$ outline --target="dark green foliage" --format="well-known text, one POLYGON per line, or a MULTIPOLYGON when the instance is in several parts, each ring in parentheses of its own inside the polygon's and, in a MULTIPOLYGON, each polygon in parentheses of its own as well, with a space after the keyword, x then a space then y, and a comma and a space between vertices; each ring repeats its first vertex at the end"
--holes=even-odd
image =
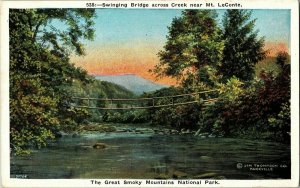
POLYGON ((79 55, 83 55, 84 51, 83 44, 79 41, 84 38, 85 39, 92 40, 94 37, 94 31, 93 27, 94 23, 92 18, 95 17, 95 9, 34 9, 30 10, 24 10, 31 13, 29 14, 25 14, 25 20, 28 22, 29 28, 32 32, 32 41, 42 44, 43 48, 50 49, 51 52, 58 56, 64 57, 68 57, 69 53, 72 51, 76 52, 79 55), (52 22, 58 21, 64 24, 64 27, 56 27, 52 22))
POLYGON ((145 123, 149 122, 149 116, 147 111, 143 110, 129 110, 129 111, 111 112, 104 112, 103 118, 103 122, 124 123, 145 123))
POLYGON ((250 20, 251 12, 244 10, 232 9, 228 9, 225 14, 223 20, 223 40, 225 41, 224 46, 223 54, 222 63, 218 70, 219 74, 223 75, 223 80, 225 81, 233 76, 235 76, 242 81, 251 81, 254 75, 254 70, 255 64, 264 59, 265 55, 265 51, 263 50, 264 42, 263 38, 258 39, 257 35, 258 31, 254 31, 255 23, 256 20, 250 20))
POLYGON ((275 75, 271 72, 261 72, 261 79, 258 83, 254 84, 252 88, 248 88, 236 96, 239 96, 234 100, 229 100, 224 94, 220 101, 214 106, 205 111, 206 119, 207 120, 206 127, 209 131, 214 131, 218 134, 226 136, 243 136, 251 138, 261 138, 270 140, 274 140, 282 142, 289 142, 290 122, 290 65, 288 62, 288 57, 287 53, 278 53, 276 64, 280 67, 280 73, 275 75), (211 121, 214 115, 217 117, 214 121, 211 121))
MULTIPOLYGON (((163 107, 155 108, 151 108, 144 110, 130 110, 122 111, 122 110, 115 112, 116 111, 106 112, 103 115, 103 122, 129 123, 143 123, 150 122, 154 125, 163 126, 167 126, 172 127, 177 129, 186 128, 191 130, 197 128, 195 123, 199 121, 199 114, 200 106, 196 104, 195 105, 179 106, 163 107)), ((140 97, 145 98, 154 98, 154 104, 156 106, 169 104, 173 100, 170 98, 155 98, 156 97, 169 96, 181 94, 185 91, 181 88, 170 87, 159 90, 152 93, 144 94, 140 97)), ((174 99, 174 103, 177 103, 186 101, 189 99, 186 97, 179 97, 174 99)), ((153 101, 148 99, 148 103, 144 106, 153 106, 153 101)))
MULTIPOLYGON (((73 97, 81 97, 86 98, 86 97, 103 99, 122 98, 134 98, 135 96, 132 92, 121 86, 111 83, 105 81, 101 81, 91 78, 90 79, 90 83, 83 83, 78 81, 74 81, 72 85, 69 89, 68 88, 70 94, 71 93, 73 97)), ((95 109, 91 110, 90 108, 89 113, 90 116, 86 119, 92 122, 98 122, 102 121, 103 116, 105 116, 105 110, 95 109)), ((108 106, 110 102, 108 101, 95 100, 91 100, 90 102, 90 106, 103 108, 108 106)), ((78 106, 87 106, 89 101, 85 100, 76 100, 76 98, 73 102, 78 106)), ((105 121, 110 122, 116 122, 112 120, 109 121, 105 120, 105 121)))
POLYGON ((46 144, 47 139, 53 138, 56 133, 68 122, 70 124, 79 124, 87 115, 86 111, 70 109, 71 96, 68 90, 74 80, 78 80, 87 83, 86 72, 75 67, 69 63, 69 54, 72 50, 81 56, 84 51, 80 39, 93 39, 93 34, 92 27, 93 23, 91 19, 94 15, 94 10, 60 9, 10 9, 9 16, 9 31, 10 39, 9 43, 10 57, 10 138, 12 150, 18 154, 27 153, 31 147, 36 147, 40 148, 46 144), (52 24, 54 20, 65 22, 65 30, 62 31, 55 28, 52 24), (77 115, 82 118, 70 118, 77 115))
POLYGON ((273 128, 271 128, 273 134, 271 135, 273 136, 278 140, 282 142, 286 142, 289 143, 290 141, 291 123, 291 117, 290 102, 287 102, 280 105, 281 109, 279 113, 278 114, 274 114, 269 117, 268 120, 269 125, 273 128))
POLYGON ((136 96, 130 91, 122 86, 108 82, 104 81, 98 81, 99 85, 95 87, 97 87, 106 94, 107 98, 132 98, 136 96))
MULTIPOLYGON (((183 11, 182 17, 175 18, 169 28, 169 33, 164 50, 159 53, 160 62, 153 71, 160 76, 162 75, 174 77, 181 81, 181 88, 173 88, 158 91, 148 96, 162 96, 194 92, 213 88, 219 90, 219 101, 204 108, 197 104, 193 106, 181 106, 170 108, 150 109, 151 120, 156 124, 168 125, 173 127, 196 128, 201 132, 210 133, 221 136, 256 138, 274 140, 282 142, 289 142, 290 122, 290 72, 289 57, 287 53, 279 53, 276 58, 269 58, 265 60, 264 39, 258 37, 258 31, 254 31, 255 20, 251 20, 251 12, 244 10, 226 10, 223 20, 223 32, 220 36, 220 28, 215 20, 216 12, 209 10, 191 10, 183 11)), ((160 104, 168 103, 167 99, 161 99, 156 102, 160 104)))
POLYGON ((213 86, 216 80, 215 67, 220 64, 222 56, 223 44, 221 37, 221 31, 217 25, 216 16, 217 18, 217 13, 213 10, 186 10, 182 12, 182 17, 174 18, 170 27, 166 45, 164 46, 164 50, 159 52, 160 62, 155 68, 154 72, 162 76, 170 76, 178 79, 188 88, 208 88, 213 86))
MULTIPOLYGON (((201 106, 197 104, 191 104, 189 105, 174 106, 166 107, 152 108, 148 110, 149 117, 153 125, 162 125, 171 127, 179 130, 183 128, 194 130, 197 128, 197 122, 199 121, 200 115, 199 117, 201 106)), ((182 88, 169 87, 171 88, 166 88, 162 89, 150 94, 147 94, 146 97, 158 97, 178 95, 183 93, 186 91, 182 88)), ((155 105, 161 105, 172 104, 172 98, 155 98, 155 105)), ((185 102, 189 100, 189 96, 184 97, 179 97, 173 98, 173 102, 176 103, 185 102)), ((152 106, 152 100, 148 105, 152 106)))
POLYGON ((281 71, 280 69, 280 65, 279 67, 277 63, 276 65, 276 57, 266 57, 265 59, 256 64, 255 69, 255 76, 258 77, 259 77, 261 72, 263 71, 272 72, 275 74, 277 74, 281 71))
MULTIPOLYGON (((78 101, 71 97, 114 98, 135 98, 131 92, 120 86, 106 82, 98 81, 87 75, 86 71, 76 67, 69 62, 69 56, 72 51, 79 55, 84 55, 82 39, 93 39, 93 25, 94 9, 11 9, 9 14, 10 36, 9 46, 10 54, 10 135, 11 147, 16 154, 28 153, 30 148, 35 147, 39 148, 46 145, 48 139, 54 138, 58 131, 73 131, 78 129, 79 125, 88 121, 98 121, 126 123, 143 123, 151 121, 154 125, 165 125, 178 129, 200 130, 222 136, 235 137, 243 136, 267 139, 283 142, 289 142, 290 122, 290 72, 289 55, 284 52, 278 54, 273 65, 272 71, 257 68, 257 74, 259 78, 254 79, 254 66, 264 58, 263 39, 257 39, 257 32, 253 31, 255 20, 250 21, 250 12, 243 10, 228 10, 223 19, 224 32, 221 37, 221 30, 216 21, 216 12, 212 10, 184 10, 182 16, 174 19, 169 29, 168 39, 163 51, 159 52, 160 62, 155 69, 155 73, 174 77, 181 81, 181 87, 176 87, 165 88, 152 93, 145 94, 141 97, 154 97, 169 96, 214 88, 220 89, 219 101, 205 108, 200 104, 155 108, 144 110, 105 112, 98 110, 90 110, 74 108, 71 104, 87 105, 87 101, 78 101), (63 22, 66 27, 59 29, 55 28, 55 22, 63 22)), ((155 98, 155 105, 170 104, 171 98, 155 98)), ((106 107, 108 102, 100 101, 92 101, 90 105, 100 107, 106 107)), ((188 96, 172 99, 176 102, 183 102, 188 100, 188 96)), ((135 104, 128 102, 128 104, 115 103, 116 107, 130 106, 135 104)), ((149 101, 142 104, 149 106, 153 105, 153 101, 149 101)))
POLYGON ((88 96, 92 98, 109 98, 107 99, 116 98, 134 98, 135 96, 132 92, 123 87, 119 85, 104 81, 97 80, 93 78, 89 78, 90 82, 89 83, 85 83, 78 81, 74 81, 72 84, 71 88, 69 88, 69 90, 72 94, 75 97, 86 97, 88 96))

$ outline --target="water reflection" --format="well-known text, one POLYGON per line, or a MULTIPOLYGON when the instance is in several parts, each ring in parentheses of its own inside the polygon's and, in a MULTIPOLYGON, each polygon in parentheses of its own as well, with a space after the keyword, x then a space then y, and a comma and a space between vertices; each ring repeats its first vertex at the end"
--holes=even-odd
POLYGON ((103 134, 88 134, 76 137, 66 136, 52 143, 46 148, 36 152, 28 156, 17 157, 11 156, 11 178, 19 174, 26 174, 28 178, 143 178, 168 178, 206 178, 229 179, 261 179, 290 178, 290 148, 284 145, 275 143, 223 138, 208 138, 204 139, 186 135, 187 136, 172 135, 168 136, 162 135, 123 133, 107 133, 103 134), (286 165, 287 167, 274 168, 272 171, 250 169, 249 165, 254 165, 257 164, 271 164, 286 165), (105 143, 108 147, 104 149, 92 149, 94 143, 105 143), (239 163, 242 167, 236 167, 239 163))

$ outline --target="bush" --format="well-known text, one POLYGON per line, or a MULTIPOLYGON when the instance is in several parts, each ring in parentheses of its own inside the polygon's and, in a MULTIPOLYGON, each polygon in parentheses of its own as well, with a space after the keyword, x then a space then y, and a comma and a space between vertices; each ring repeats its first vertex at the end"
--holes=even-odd
POLYGON ((281 68, 280 73, 275 74, 272 72, 261 71, 260 78, 252 81, 247 87, 243 87, 244 84, 233 78, 227 81, 226 85, 220 85, 221 91, 219 98, 220 100, 213 106, 207 108, 204 112, 204 123, 198 123, 200 126, 200 130, 207 132, 211 132, 229 137, 238 137, 257 138, 269 140, 273 140, 283 142, 289 142, 290 122, 290 66, 287 62, 287 53, 280 53, 277 58, 277 63, 281 68))

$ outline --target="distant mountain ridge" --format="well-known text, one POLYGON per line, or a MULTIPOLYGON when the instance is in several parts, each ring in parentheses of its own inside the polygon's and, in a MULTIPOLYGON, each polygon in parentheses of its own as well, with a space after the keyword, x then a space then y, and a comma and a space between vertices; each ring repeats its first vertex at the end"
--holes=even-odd
POLYGON ((120 85, 105 81, 101 81, 96 79, 94 82, 86 83, 82 83, 76 80, 73 83, 72 87, 70 88, 70 92, 72 92, 75 97, 81 97, 102 98, 133 98, 137 96, 131 91, 120 85))
POLYGON ((161 89, 166 87, 168 86, 157 84, 151 81, 138 76, 134 74, 123 74, 121 75, 95 75, 95 78, 102 81, 105 81, 120 85, 133 92, 136 94, 141 94, 144 92, 150 92, 161 89))

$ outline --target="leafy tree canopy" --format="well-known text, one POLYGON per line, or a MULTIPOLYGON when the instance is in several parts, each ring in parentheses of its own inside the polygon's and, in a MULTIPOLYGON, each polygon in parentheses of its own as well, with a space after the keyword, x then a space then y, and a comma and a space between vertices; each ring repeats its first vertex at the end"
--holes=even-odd
MULTIPOLYGON (((67 91, 74 79, 76 79, 87 82, 86 72, 69 63, 69 56, 72 50, 79 55, 84 55, 84 50, 81 39, 92 39, 94 34, 92 26, 93 24, 94 10, 76 9, 11 9, 9 13, 10 55, 10 118, 11 144, 12 148, 17 154, 28 153, 28 148, 36 146, 41 147, 45 145, 47 139, 53 138, 55 134, 64 123, 70 114, 71 109, 68 104, 71 100, 67 91), (54 21, 65 23, 65 27, 60 30, 54 27, 54 21)), ((80 112, 76 111, 75 113, 86 114, 86 112, 80 112)))
POLYGON ((217 24, 216 18, 218 14, 213 10, 184 10, 180 18, 174 18, 172 23, 169 29, 169 33, 166 44, 163 50, 159 52, 160 62, 155 68, 154 72, 161 76, 170 76, 176 78, 188 87, 196 87, 200 86, 204 88, 210 87, 214 85, 215 77, 215 67, 221 63, 223 44, 221 37, 221 31, 217 24))
POLYGON ((251 12, 246 10, 232 9, 228 9, 225 13, 223 19, 223 33, 222 37, 225 43, 224 42, 223 56, 221 65, 219 68, 218 72, 223 75, 224 83, 228 79, 234 76, 238 78, 243 81, 248 81, 252 79, 254 75, 254 67, 259 61, 263 60, 265 56, 265 52, 263 49, 264 43, 264 39, 257 37, 258 31, 254 31, 255 23, 256 19, 251 20, 251 12))

